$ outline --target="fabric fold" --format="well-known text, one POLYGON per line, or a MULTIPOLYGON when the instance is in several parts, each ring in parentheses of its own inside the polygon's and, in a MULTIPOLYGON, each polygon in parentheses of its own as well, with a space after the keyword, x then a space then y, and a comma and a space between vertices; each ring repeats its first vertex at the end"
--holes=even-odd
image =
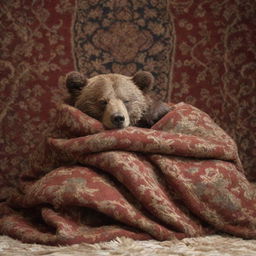
POLYGON ((2 206, 0 213, 0 232, 24 241, 48 244, 71 244, 84 242, 89 243, 107 241, 119 236, 124 236, 136 239, 150 239, 165 240, 206 235, 217 232, 224 232, 246 238, 256 238, 256 194, 255 189, 244 176, 242 167, 234 141, 203 112, 188 104, 180 103, 173 106, 173 109, 150 129, 133 127, 117 130, 105 130, 102 124, 73 107, 64 104, 59 107, 55 127, 31 155, 30 168, 21 173, 19 186, 2 206))

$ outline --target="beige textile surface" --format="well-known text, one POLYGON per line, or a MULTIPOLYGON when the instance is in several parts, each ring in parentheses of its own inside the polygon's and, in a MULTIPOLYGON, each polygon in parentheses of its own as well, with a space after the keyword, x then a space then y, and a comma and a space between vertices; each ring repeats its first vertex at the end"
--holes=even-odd
POLYGON ((79 255, 93 256, 97 255, 104 256, 114 255, 113 256, 123 255, 128 256, 132 255, 141 256, 151 255, 166 256, 227 256, 256 256, 256 240, 244 240, 244 239, 227 236, 214 235, 212 236, 194 238, 188 238, 181 240, 176 240, 161 242, 153 240, 145 241, 137 241, 127 238, 118 238, 113 241, 95 244, 80 244, 76 245, 59 247, 55 246, 49 246, 34 244, 26 244, 6 236, 0 236, 0 256, 27 256, 34 255, 69 256, 81 256, 79 255))

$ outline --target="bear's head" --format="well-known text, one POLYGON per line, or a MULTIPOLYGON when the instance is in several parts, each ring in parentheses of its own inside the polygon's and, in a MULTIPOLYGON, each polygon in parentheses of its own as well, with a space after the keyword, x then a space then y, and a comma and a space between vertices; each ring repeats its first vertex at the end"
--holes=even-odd
POLYGON ((144 71, 137 72, 133 77, 130 77, 118 74, 106 74, 98 75, 88 79, 81 73, 74 71, 67 74, 66 79, 66 85, 71 97, 72 104, 80 110, 94 118, 101 121, 106 128, 110 129, 127 127, 131 125, 136 125, 148 109, 149 103, 145 95, 153 86, 154 79, 151 73, 144 71))

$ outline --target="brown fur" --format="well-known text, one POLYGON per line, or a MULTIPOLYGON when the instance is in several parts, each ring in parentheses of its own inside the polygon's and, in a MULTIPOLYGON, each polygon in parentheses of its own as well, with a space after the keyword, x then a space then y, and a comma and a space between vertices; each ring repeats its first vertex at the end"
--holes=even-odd
POLYGON ((130 77, 118 74, 106 74, 100 75, 87 79, 79 72, 70 72, 67 76, 66 81, 66 85, 71 96, 71 101, 74 106, 89 115, 103 122, 106 127, 110 129, 117 128, 123 128, 130 125, 135 126, 149 127, 157 121, 169 111, 169 106, 161 102, 154 101, 146 94, 152 87, 154 81, 152 74, 142 71, 137 73, 136 73, 134 77, 130 77))

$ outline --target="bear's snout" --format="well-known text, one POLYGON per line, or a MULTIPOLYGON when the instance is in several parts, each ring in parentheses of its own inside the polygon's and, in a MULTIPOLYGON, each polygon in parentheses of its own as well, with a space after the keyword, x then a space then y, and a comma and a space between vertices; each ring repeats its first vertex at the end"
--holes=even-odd
POLYGON ((119 128, 119 127, 123 127, 124 121, 125 123, 125 118, 123 114, 121 113, 115 113, 111 115, 111 121, 113 124, 115 126, 119 128))
POLYGON ((102 121, 105 127, 109 129, 113 129, 118 128, 118 129, 128 127, 130 124, 130 120, 128 112, 122 100, 115 98, 113 98, 109 100, 106 106, 103 116, 102 121))

